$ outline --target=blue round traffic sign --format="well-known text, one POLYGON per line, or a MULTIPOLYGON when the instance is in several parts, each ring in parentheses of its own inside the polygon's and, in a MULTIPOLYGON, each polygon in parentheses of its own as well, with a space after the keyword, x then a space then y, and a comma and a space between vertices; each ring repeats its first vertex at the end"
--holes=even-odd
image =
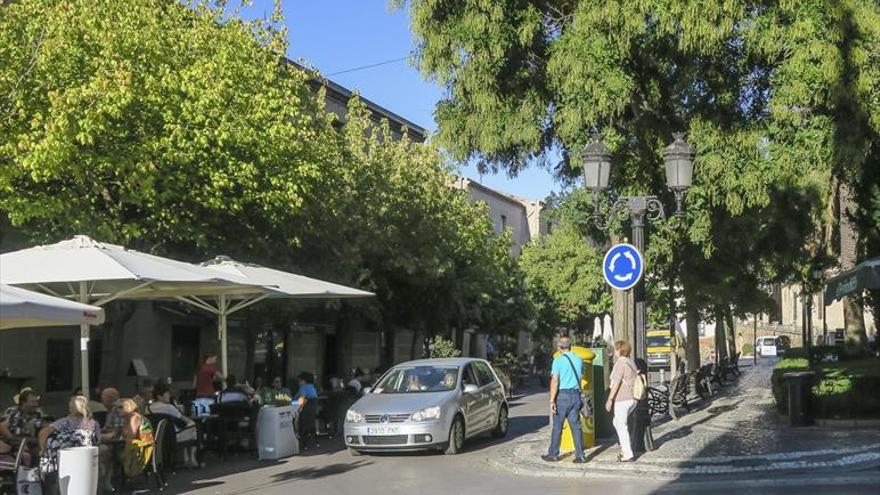
POLYGON ((640 252, 632 244, 622 243, 611 247, 606 254, 603 261, 603 272, 606 282, 613 288, 620 290, 628 290, 637 284, 643 275, 644 271, 644 260, 640 252))

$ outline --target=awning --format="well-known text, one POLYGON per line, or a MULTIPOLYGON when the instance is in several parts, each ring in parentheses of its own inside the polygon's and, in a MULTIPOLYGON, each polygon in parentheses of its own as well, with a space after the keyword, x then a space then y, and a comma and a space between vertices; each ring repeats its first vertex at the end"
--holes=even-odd
POLYGON ((853 268, 830 279, 826 283, 824 295, 825 305, 830 305, 833 301, 852 294, 858 294, 865 290, 876 290, 880 289, 880 257, 873 258, 861 263, 853 268))
POLYGON ((104 321, 104 310, 100 308, 6 285, 0 283, 0 329, 88 324, 93 325, 101 325, 104 321))
MULTIPOLYGON (((271 292, 271 288, 253 285, 237 277, 199 266, 96 241, 86 236, 79 235, 71 239, 53 244, 34 247, 0 255, 0 283, 17 286, 88 304, 100 306, 117 299, 171 299, 181 297, 207 297, 271 292)), ((88 362, 88 343, 90 339, 90 324, 85 322, 80 325, 81 383, 83 390, 89 390, 88 362)))

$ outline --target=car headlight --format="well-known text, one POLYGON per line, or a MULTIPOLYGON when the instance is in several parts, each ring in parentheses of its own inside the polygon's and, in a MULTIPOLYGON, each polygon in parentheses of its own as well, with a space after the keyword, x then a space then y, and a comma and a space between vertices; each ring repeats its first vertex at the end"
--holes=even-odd
POLYGON ((348 409, 346 413, 345 421, 349 423, 356 423, 364 421, 364 415, 352 409, 348 409))
POLYGON ((441 410, 439 406, 434 406, 423 409, 412 414, 411 419, 414 421, 423 421, 430 420, 439 419, 440 417, 441 410))

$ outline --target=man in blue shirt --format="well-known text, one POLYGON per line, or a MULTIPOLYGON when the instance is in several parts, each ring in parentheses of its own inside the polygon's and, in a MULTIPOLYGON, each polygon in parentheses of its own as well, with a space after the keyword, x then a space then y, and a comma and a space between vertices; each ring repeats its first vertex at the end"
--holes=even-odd
POLYGON ((302 372, 298 377, 299 387, 292 404, 296 411, 297 430, 300 436, 300 442, 303 449, 307 449, 311 443, 317 446, 316 435, 316 419, 318 394, 314 384, 314 375, 307 372, 302 372))
POLYGON ((575 447, 575 456, 574 463, 580 464, 585 462, 582 431, 580 421, 581 398, 580 379, 583 372, 583 361, 579 356, 571 351, 571 340, 567 337, 560 337, 558 341, 558 350, 560 354, 553 360, 551 371, 550 398, 550 406, 553 417, 551 443, 547 454, 540 457, 547 462, 555 462, 559 460, 559 452, 563 425, 563 421, 567 419, 574 439, 575 447))

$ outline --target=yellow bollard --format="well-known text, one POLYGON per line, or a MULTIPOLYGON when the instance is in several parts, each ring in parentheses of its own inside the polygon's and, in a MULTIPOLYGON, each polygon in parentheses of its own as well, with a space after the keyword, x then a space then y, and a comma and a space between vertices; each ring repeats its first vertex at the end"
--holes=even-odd
MULTIPOLYGON (((596 446, 595 437, 595 403, 593 395, 592 386, 593 379, 592 374, 592 364, 595 354, 588 348, 577 346, 573 346, 571 351, 580 357, 583 361, 583 371, 580 383, 583 394, 591 406, 592 415, 586 421, 581 414, 581 423, 584 448, 590 448, 596 446)), ((561 443, 561 452, 567 452, 574 451, 574 443, 571 431, 566 420, 563 427, 561 443)), ((562 354, 558 351, 553 355, 554 359, 562 354)))

